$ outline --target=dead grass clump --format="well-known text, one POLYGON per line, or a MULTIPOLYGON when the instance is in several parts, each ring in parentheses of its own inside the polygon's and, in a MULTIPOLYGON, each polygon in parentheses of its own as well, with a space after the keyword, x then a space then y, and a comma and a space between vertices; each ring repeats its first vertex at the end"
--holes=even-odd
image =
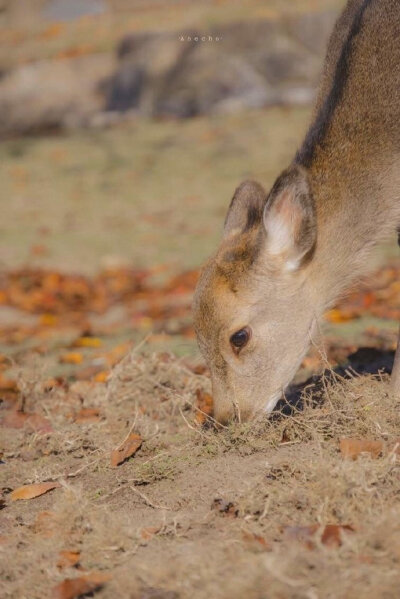
MULTIPOLYGON (((391 396, 387 379, 374 376, 356 376, 348 380, 337 377, 333 380, 325 381, 324 389, 315 395, 311 392, 304 394, 302 409, 294 408, 290 415, 276 414, 272 419, 272 427, 268 427, 265 432, 271 432, 275 441, 286 443, 310 441, 314 440, 320 442, 338 439, 342 437, 353 437, 388 440, 397 438, 400 427, 400 418, 399 403, 391 396)), ((258 430, 262 434, 262 427, 258 430)))

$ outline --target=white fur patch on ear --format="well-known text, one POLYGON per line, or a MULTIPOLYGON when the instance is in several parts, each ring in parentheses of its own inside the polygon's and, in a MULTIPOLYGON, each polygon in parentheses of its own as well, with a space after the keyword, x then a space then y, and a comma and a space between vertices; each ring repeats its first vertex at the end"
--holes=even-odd
POLYGON ((288 257, 287 270, 295 270, 299 263, 299 256, 293 256, 293 252, 296 242, 296 236, 302 220, 301 207, 295 203, 295 193, 294 189, 288 188, 281 193, 275 200, 272 206, 264 212, 264 225, 267 235, 267 245, 269 254, 275 256, 281 255, 288 257))
POLYGON ((265 228, 268 235, 268 250, 271 255, 279 255, 286 252, 293 244, 292 240, 293 234, 293 227, 291 226, 290 219, 286 218, 273 208, 272 208, 268 215, 268 217, 264 219, 265 228))
POLYGON ((266 234, 266 249, 269 256, 276 256, 281 258, 284 271, 294 271, 300 268, 307 253, 311 251, 316 242, 316 215, 313 200, 305 173, 297 167, 292 167, 281 175, 276 182, 265 205, 263 215, 263 221, 266 234))

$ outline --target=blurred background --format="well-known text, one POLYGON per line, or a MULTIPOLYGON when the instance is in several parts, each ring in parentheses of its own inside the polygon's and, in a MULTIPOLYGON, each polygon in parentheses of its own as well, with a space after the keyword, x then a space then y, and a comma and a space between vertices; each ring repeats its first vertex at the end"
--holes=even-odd
MULTIPOLYGON (((4 368, 33 350, 46 357, 56 375, 106 378, 107 371, 132 343, 144 338, 156 348, 170 349, 185 356, 196 352, 190 317, 190 302, 198 267, 218 244, 225 212, 235 187, 245 178, 255 178, 268 187, 293 156, 306 130, 328 36, 344 0, 175 0, 0 0, 0 146, 1 232, 0 339, 4 368)), ((381 253, 390 260, 369 283, 328 316, 329 352, 337 360, 362 342, 390 349, 394 345, 396 320, 400 313, 395 243, 381 253)))

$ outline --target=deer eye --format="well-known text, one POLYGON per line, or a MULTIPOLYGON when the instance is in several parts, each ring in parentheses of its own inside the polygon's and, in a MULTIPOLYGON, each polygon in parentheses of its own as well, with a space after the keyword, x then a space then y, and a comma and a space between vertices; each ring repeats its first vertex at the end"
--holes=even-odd
POLYGON ((230 343, 234 351, 237 355, 241 349, 247 344, 251 336, 251 332, 250 328, 246 327, 241 329, 233 334, 230 338, 230 343))

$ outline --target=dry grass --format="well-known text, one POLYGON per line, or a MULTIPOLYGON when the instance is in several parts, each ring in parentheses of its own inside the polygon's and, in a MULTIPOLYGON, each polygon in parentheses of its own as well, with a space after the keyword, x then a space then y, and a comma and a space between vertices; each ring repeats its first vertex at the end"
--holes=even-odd
POLYGON ((195 390, 210 385, 207 378, 193 374, 181 361, 166 355, 144 356, 136 350, 118 365, 107 385, 76 383, 69 389, 44 390, 29 370, 20 374, 34 398, 35 410, 50 418, 55 432, 43 435, 27 430, 4 429, 4 463, 1 474, 6 506, 2 513, 2 597, 44 597, 59 580, 79 575, 75 566, 62 570, 56 566, 60 550, 80 550, 80 566, 87 571, 109 570, 113 578, 95 596, 173 599, 177 597, 316 598, 397 597, 400 582, 399 457, 391 448, 399 433, 400 408, 389 395, 387 381, 368 376, 327 382, 321 397, 306 397, 304 411, 249 425, 232 425, 217 432, 214 427, 200 428, 196 421, 195 390), (342 458, 338 448, 340 438, 349 436, 383 441, 385 449, 378 459, 363 455, 355 461, 342 458), (110 467, 110 453, 132 427, 145 439, 139 453, 116 469, 110 467), (10 502, 7 491, 27 483, 58 479, 62 487, 31 501, 10 502), (340 546, 330 547, 320 541, 326 524, 351 525, 340 546), (74 423, 70 416, 75 406, 98 407, 103 419, 88 425, 74 423), (321 525, 314 536, 301 541, 288 534, 286 527, 315 525, 321 525), (251 536, 257 535, 266 541, 260 543, 251 536))

